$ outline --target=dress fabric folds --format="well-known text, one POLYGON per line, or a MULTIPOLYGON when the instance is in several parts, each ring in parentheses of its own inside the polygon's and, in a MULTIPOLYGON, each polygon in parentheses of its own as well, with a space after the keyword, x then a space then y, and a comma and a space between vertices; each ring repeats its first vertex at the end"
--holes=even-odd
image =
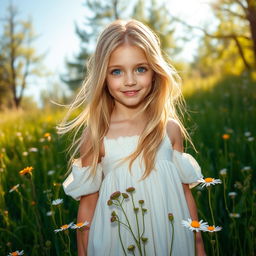
MULTIPOLYGON (((144 216, 144 225, 141 211, 138 212, 138 219, 140 235, 144 229, 143 236, 148 238, 145 245, 145 249, 147 256, 166 256, 170 254, 172 235, 174 231, 174 240, 173 244, 172 255, 179 256, 186 256, 193 255, 194 250, 193 233, 181 225, 182 220, 187 220, 190 216, 183 188, 182 183, 189 184, 190 189, 198 184, 198 180, 203 177, 199 165, 192 155, 174 150, 166 132, 165 135, 158 149, 155 164, 155 168, 146 179, 139 181, 143 174, 145 167, 140 155, 134 162, 130 173, 128 169, 128 161, 120 165, 118 161, 131 154, 137 147, 139 136, 129 136, 119 137, 115 139, 104 138, 105 156, 101 160, 97 167, 97 176, 93 179, 89 177, 89 167, 82 167, 80 159, 75 162, 72 167, 72 171, 63 183, 63 188, 66 194, 78 201, 81 196, 99 191, 99 196, 92 221, 90 226, 87 255, 90 256, 118 256, 125 255, 120 240, 118 229, 118 223, 110 221, 112 212, 115 211, 122 223, 127 223, 127 218, 135 235, 138 235, 138 229, 132 202, 130 194, 125 191, 130 187, 136 188, 133 194, 135 206, 140 207, 138 201, 144 200, 143 208, 147 209, 144 216), (124 192, 128 194, 129 198, 124 200, 122 205, 126 215, 123 212, 120 207, 113 205, 109 206, 107 202, 112 194, 117 191, 124 192), (168 213, 172 213, 174 217, 174 229, 173 231, 168 217, 168 213)), ((135 245, 135 255, 140 255, 132 234, 130 230, 125 226, 121 224, 120 229, 121 238, 127 255, 130 255, 127 249, 128 246, 135 245)))

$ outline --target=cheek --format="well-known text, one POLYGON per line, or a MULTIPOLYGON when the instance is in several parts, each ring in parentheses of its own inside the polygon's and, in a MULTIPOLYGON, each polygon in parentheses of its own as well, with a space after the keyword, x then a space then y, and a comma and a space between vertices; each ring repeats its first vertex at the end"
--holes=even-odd
POLYGON ((117 81, 117 79, 107 79, 107 86, 110 93, 113 91, 118 89, 119 87, 120 81, 117 81))

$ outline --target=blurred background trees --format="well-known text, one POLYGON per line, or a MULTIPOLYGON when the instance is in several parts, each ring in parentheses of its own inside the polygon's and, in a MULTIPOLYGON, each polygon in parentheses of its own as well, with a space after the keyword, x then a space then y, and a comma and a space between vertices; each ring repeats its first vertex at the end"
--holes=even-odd
POLYGON ((34 76, 39 76, 43 74, 42 69, 41 62, 43 58, 43 55, 37 55, 35 48, 32 47, 33 41, 37 38, 33 30, 33 26, 31 21, 18 20, 18 10, 11 3, 7 10, 7 15, 4 21, 4 29, 0 41, 0 91, 0 108, 19 108, 24 95, 24 90, 26 89, 29 77, 34 76))
MULTIPOLYGON (((191 87, 196 87, 190 83, 198 84, 198 79, 205 80, 209 84, 209 78, 213 81, 227 75, 239 75, 246 72, 256 78, 256 3, 252 0, 220 0, 212 1, 211 8, 215 18, 215 25, 209 24, 207 26, 195 27, 172 15, 168 5, 165 1, 147 0, 122 1, 118 0, 85 0, 82 8, 86 9, 83 26, 75 24, 75 30, 80 42, 80 47, 74 57, 66 59, 66 72, 60 73, 60 81, 67 86, 71 93, 77 90, 86 75, 86 64, 89 56, 93 53, 97 38, 101 30, 112 21, 119 18, 123 19, 134 18, 143 22, 151 28, 158 34, 165 54, 175 60, 172 64, 182 73, 185 86, 187 83, 191 87), (196 55, 192 61, 177 61, 176 56, 183 50, 183 45, 194 38, 198 38, 199 43, 196 55), (186 29, 184 35, 178 37, 174 35, 178 25, 186 29), (195 33, 195 31, 201 31, 201 36, 195 33)), ((19 108, 30 77, 47 76, 42 66, 43 56, 36 53, 33 43, 37 38, 33 30, 32 22, 18 20, 18 10, 11 4, 6 13, 4 21, 4 28, 0 43, 0 108, 19 108)), ((48 105, 47 100, 47 95, 52 98, 55 94, 51 89, 56 85, 49 85, 49 92, 43 91, 41 95, 42 106, 48 105)), ((62 97, 56 96, 60 101, 68 101, 67 97, 63 93, 62 97)))

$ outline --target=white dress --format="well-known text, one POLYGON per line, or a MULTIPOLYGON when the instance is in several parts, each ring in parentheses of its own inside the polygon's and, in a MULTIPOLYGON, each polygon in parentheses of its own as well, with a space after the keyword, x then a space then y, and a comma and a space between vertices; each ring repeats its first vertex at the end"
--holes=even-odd
MULTIPOLYGON (((117 222, 110 222, 112 210, 114 210, 122 222, 127 224, 125 217, 121 209, 113 205, 109 206, 107 203, 112 193, 118 191, 127 193, 130 197, 124 200, 122 204, 134 233, 136 237, 138 237, 135 214, 133 208, 130 194, 126 192, 126 188, 133 187, 136 189, 133 193, 135 207, 140 207, 138 200, 144 200, 143 208, 148 209, 144 217, 145 231, 143 236, 149 238, 145 245, 146 256, 165 256, 170 255, 172 229, 171 224, 168 218, 168 213, 172 213, 174 217, 174 237, 172 255, 179 256, 193 255, 194 250, 193 237, 193 232, 182 226, 182 220, 187 220, 190 216, 183 189, 182 183, 189 184, 190 188, 198 184, 196 181, 202 177, 201 169, 196 160, 189 154, 180 152, 172 149, 172 144, 166 132, 163 140, 157 152, 155 165, 156 171, 153 170, 145 180, 138 182, 143 174, 144 169, 140 168, 140 160, 136 159, 132 166, 132 176, 128 169, 128 161, 117 167, 115 161, 127 156, 135 150, 140 136, 126 136, 113 139, 104 138, 105 155, 97 167, 97 174, 95 178, 88 179, 88 167, 81 167, 81 160, 79 159, 72 165, 72 171, 63 183, 63 187, 66 194, 72 196, 75 200, 79 200, 81 196, 99 191, 99 197, 90 228, 88 244, 88 256, 110 256, 133 255, 127 248, 130 245, 135 245, 135 255, 140 255, 138 248, 129 229, 121 224, 120 231, 126 254, 124 252, 119 237, 118 226, 117 222)), ((138 213, 138 220, 141 235, 143 228, 141 208, 138 213)))

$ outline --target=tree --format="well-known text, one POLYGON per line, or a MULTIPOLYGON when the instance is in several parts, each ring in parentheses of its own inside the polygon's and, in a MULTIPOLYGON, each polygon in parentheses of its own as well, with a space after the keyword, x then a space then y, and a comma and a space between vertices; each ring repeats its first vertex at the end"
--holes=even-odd
POLYGON ((67 74, 61 76, 61 80, 66 83, 71 90, 72 91, 76 90, 81 84, 84 78, 86 71, 86 64, 87 60, 93 51, 93 47, 100 32, 103 27, 110 22, 116 19, 121 18, 121 14, 124 10, 125 5, 124 4, 128 1, 113 0, 109 1, 91 0, 85 0, 84 6, 91 15, 92 16, 87 15, 85 19, 83 28, 79 28, 76 23, 75 25, 76 33, 80 39, 81 43, 80 51, 75 57, 74 61, 67 61, 66 65, 68 70, 67 74))
POLYGON ((256 66, 256 0, 219 0, 211 5, 214 15, 219 24, 213 32, 209 32, 209 29, 200 27, 195 27, 187 24, 177 18, 174 18, 191 30, 192 29, 199 29, 204 33, 204 37, 202 38, 202 42, 198 48, 199 49, 199 53, 194 63, 197 67, 199 66, 207 73, 212 72, 213 68, 225 73, 233 73, 238 74, 246 70, 249 72, 255 70, 256 66))
POLYGON ((76 26, 76 31, 81 41, 81 48, 80 52, 76 57, 74 61, 67 61, 67 67, 68 71, 67 74, 62 76, 62 81, 66 83, 72 91, 76 90, 81 84, 86 72, 86 61, 93 51, 99 33, 105 25, 116 19, 122 18, 124 19, 132 17, 141 21, 153 29, 159 36, 163 48, 168 55, 172 55, 178 52, 179 50, 175 44, 173 34, 174 31, 171 27, 171 20, 167 8, 163 5, 158 5, 156 0, 151 0, 150 4, 146 8, 144 0, 134 1, 133 5, 125 1, 118 0, 106 1, 97 1, 87 0, 84 5, 91 14, 91 16, 86 18, 84 27, 81 29, 76 26))
POLYGON ((178 53, 180 50, 175 43, 174 36, 174 28, 172 27, 173 23, 170 16, 169 12, 164 3, 158 4, 156 0, 151 0, 149 5, 146 8, 146 4, 144 0, 138 0, 138 3, 135 5, 132 17, 142 22, 151 28, 157 34, 160 39, 161 43, 161 47, 167 54, 172 56, 178 53))
POLYGON ((17 109, 19 108, 24 94, 24 91, 27 85, 28 78, 34 75, 40 75, 44 74, 41 72, 42 68, 40 65, 41 60, 43 59, 43 55, 36 55, 35 49, 31 45, 36 38, 31 21, 25 21, 17 20, 18 10, 11 4, 7 9, 7 16, 4 20, 4 31, 1 37, 1 42, 0 47, 1 51, 0 64, 0 88, 4 88, 4 89, 11 98, 11 106, 17 109))

